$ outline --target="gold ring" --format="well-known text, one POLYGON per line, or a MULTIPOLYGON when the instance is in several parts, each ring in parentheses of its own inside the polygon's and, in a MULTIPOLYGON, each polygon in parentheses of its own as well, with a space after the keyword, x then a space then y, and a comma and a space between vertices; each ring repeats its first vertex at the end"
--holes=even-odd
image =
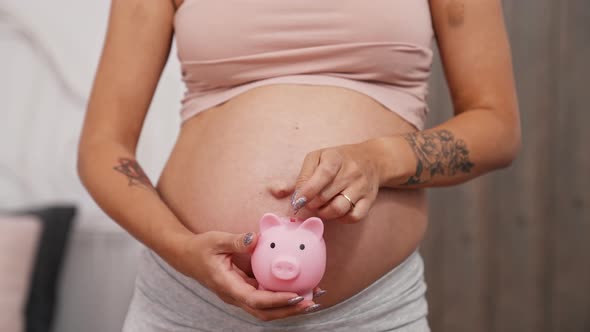
POLYGON ((349 208, 352 209, 355 207, 355 203, 353 203, 351 199, 346 195, 342 193, 337 194, 340 195, 344 197, 349 202, 351 207, 349 208))

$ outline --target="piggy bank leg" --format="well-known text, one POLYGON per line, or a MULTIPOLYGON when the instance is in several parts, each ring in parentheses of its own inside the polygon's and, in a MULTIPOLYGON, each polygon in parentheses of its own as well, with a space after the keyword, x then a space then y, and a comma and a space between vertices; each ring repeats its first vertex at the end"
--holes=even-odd
POLYGON ((304 300, 312 300, 313 298, 313 290, 311 290, 303 294, 304 300))

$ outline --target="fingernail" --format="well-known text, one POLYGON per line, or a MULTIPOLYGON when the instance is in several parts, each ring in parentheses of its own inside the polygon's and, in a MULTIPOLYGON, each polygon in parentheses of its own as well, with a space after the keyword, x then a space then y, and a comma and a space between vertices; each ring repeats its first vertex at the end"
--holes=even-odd
POLYGON ((292 195, 291 198, 291 205, 294 206, 294 202, 298 192, 299 191, 295 190, 292 195))
POLYGON ((244 236, 243 242, 245 246, 247 246, 251 243, 253 239, 254 233, 250 232, 244 236))
POLYGON ((304 197, 300 197, 294 202, 293 207, 294 210, 297 211, 303 207, 307 202, 306 198, 304 197))
POLYGON ((327 292, 328 291, 321 289, 323 290, 320 290, 313 295, 314 298, 317 298, 322 296, 326 294, 327 292))
POLYGON ((312 304, 314 305, 309 306, 306 308, 304 310, 305 313, 309 313, 317 311, 321 306, 321 304, 312 304))
POLYGON ((294 305, 304 300, 304 297, 302 296, 298 296, 293 298, 292 298, 287 301, 288 304, 290 305, 294 305))

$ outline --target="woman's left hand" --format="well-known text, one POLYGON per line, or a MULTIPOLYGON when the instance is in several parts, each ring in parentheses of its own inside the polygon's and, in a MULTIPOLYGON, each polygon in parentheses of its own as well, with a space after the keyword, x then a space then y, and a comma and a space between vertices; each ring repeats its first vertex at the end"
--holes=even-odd
POLYGON ((380 185, 380 173, 378 159, 380 151, 373 140, 360 143, 344 145, 317 150, 307 154, 296 182, 295 189, 292 198, 292 206, 296 212, 304 206, 308 209, 315 212, 318 217, 327 220, 335 219, 344 223, 356 223, 366 217, 377 196, 380 185))

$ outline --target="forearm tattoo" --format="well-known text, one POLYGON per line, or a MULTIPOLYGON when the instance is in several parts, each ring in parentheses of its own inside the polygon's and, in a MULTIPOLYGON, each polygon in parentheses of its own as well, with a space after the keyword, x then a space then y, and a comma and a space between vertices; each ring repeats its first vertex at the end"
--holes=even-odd
POLYGON ((119 164, 113 168, 123 174, 128 178, 129 182, 129 186, 141 186, 151 190, 155 190, 149 179, 136 160, 131 159, 127 158, 119 158, 119 164))
POLYGON ((464 141, 460 139, 455 139, 454 135, 448 130, 439 130, 434 132, 424 133, 412 133, 403 136, 415 153, 417 160, 416 172, 407 181, 404 185, 410 185, 426 183, 436 175, 451 176, 461 173, 469 173, 474 165, 469 159, 469 151, 464 141))

